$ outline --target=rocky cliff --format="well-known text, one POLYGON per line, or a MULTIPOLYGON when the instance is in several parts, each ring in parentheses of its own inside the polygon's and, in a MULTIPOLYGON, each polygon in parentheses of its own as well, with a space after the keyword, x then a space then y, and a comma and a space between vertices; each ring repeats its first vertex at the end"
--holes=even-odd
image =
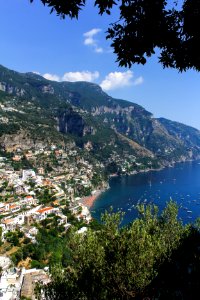
POLYGON ((20 143, 27 145, 44 144, 54 142, 59 144, 73 142, 78 146, 87 149, 91 154, 103 159, 108 159, 117 155, 123 155, 124 153, 141 157, 151 158, 158 161, 160 165, 182 160, 198 158, 200 153, 200 132, 193 128, 179 123, 164 119, 155 119, 152 114, 139 105, 135 103, 119 99, 115 99, 106 94, 98 85, 86 82, 57 82, 49 81, 36 74, 30 73, 19 73, 0 66, 0 141, 1 145, 8 144, 13 140, 13 145, 20 143))

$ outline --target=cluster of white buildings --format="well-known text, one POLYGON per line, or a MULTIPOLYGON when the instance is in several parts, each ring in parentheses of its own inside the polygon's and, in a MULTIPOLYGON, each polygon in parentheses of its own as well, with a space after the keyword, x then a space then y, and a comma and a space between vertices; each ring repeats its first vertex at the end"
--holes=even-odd
POLYGON ((45 270, 37 269, 31 269, 27 270, 24 268, 20 269, 12 266, 12 262, 8 257, 4 256, 0 256, 0 266, 1 270, 0 279, 0 300, 19 300, 23 297, 33 299, 34 295, 34 290, 36 282, 40 282, 46 284, 50 282, 50 278, 48 272, 48 268, 45 268, 45 270))
POLYGON ((67 222, 67 216, 64 215, 59 208, 49 206, 43 207, 42 204, 24 212, 19 213, 12 216, 4 217, 1 221, 0 227, 2 228, 2 241, 5 241, 5 237, 6 233, 14 231, 18 229, 19 230, 25 233, 25 236, 31 239, 33 243, 36 242, 35 237, 37 234, 37 228, 31 225, 37 222, 40 222, 45 219, 51 214, 54 214, 59 217, 58 220, 58 225, 63 225, 66 230, 72 225, 67 222), (27 228, 31 228, 28 230, 27 232, 27 228))
MULTIPOLYGON (((79 157, 78 162, 70 165, 69 158, 67 163, 63 163, 67 157, 66 153, 62 150, 56 150, 56 146, 52 146, 50 150, 40 151, 38 153, 28 152, 25 159, 32 159, 36 155, 41 153, 48 156, 53 152, 59 160, 58 168, 51 173, 46 175, 43 167, 37 167, 37 174, 33 169, 14 171, 9 160, 4 157, 0 157, 0 214, 1 240, 5 242, 7 233, 19 230, 33 243, 37 243, 37 238, 38 228, 34 225, 50 217, 57 216, 58 226, 63 226, 66 232, 71 225, 68 221, 67 216, 62 213, 62 210, 65 206, 66 201, 68 201, 70 211, 79 221, 84 220, 86 224, 92 220, 89 209, 80 202, 81 198, 76 195, 80 188, 92 188, 91 180, 94 173, 93 166, 83 159, 79 157), (41 203, 38 194, 46 189, 49 190, 52 200, 45 205, 41 203)), ((21 296, 28 297, 32 297, 34 290, 34 282, 41 281, 45 283, 49 281, 49 275, 43 270, 29 270, 14 268, 9 258, 4 256, 0 257, 0 268, 2 271, 0 275, 0 300, 9 300, 20 299, 21 296)), ((19 151, 12 158, 13 161, 18 162, 23 158, 19 151)), ((87 231, 87 227, 82 227, 77 233, 82 234, 87 231)), ((75 150, 70 150, 71 158, 76 157, 77 153, 75 150)))
MULTIPOLYGON (((71 212, 76 216, 78 220, 84 220, 88 224, 91 220, 91 215, 87 207, 75 200, 74 193, 74 188, 65 184, 65 192, 60 186, 60 182, 66 182, 70 174, 72 176, 76 186, 81 182, 83 185, 87 185, 88 177, 81 172, 81 177, 79 177, 73 173, 74 169, 70 168, 70 172, 67 176, 61 175, 54 176, 51 178, 44 178, 44 176, 36 174, 34 170, 30 169, 26 170, 21 170, 21 172, 16 172, 10 169, 9 165, 8 163, 7 168, 0 169, 0 185, 3 186, 6 182, 6 187, 9 187, 10 191, 9 196, 6 188, 1 191, 2 198, 7 197, 8 200, 0 202, 0 213, 3 218, 1 219, 0 226, 2 229, 2 240, 5 241, 6 232, 18 230, 25 232, 25 236, 29 237, 34 244, 37 231, 33 226, 27 233, 26 227, 36 222, 39 222, 47 218, 50 214, 54 214, 58 216, 59 224, 57 225, 63 225, 66 231, 71 225, 67 222, 67 218, 63 213, 59 203, 64 199, 68 199, 71 212), (48 206, 41 205, 36 197, 35 189, 41 189, 46 188, 51 190, 53 198, 57 200, 52 201, 52 205, 48 206), (34 183, 34 188, 30 186, 30 182, 34 183)), ((0 162, 2 161, 5 167, 5 159, 0 158, 0 162)), ((91 172, 91 168, 89 168, 89 175, 91 172)))

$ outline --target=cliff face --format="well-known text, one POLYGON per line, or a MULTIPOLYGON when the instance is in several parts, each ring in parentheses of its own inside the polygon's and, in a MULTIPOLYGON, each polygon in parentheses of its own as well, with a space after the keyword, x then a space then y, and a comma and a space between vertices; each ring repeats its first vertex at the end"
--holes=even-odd
POLYGON ((25 92, 25 90, 24 89, 15 87, 10 84, 9 84, 5 82, 0 82, 0 91, 6 92, 6 93, 10 94, 14 94, 18 96, 24 96, 25 92))
POLYGON ((0 137, 0 144, 1 148, 2 148, 9 152, 12 151, 14 151, 18 149, 24 150, 33 149, 37 149, 44 148, 47 146, 47 142, 38 138, 39 139, 33 139, 31 135, 25 130, 21 130, 16 133, 10 134, 5 134, 1 136, 0 137))
POLYGON ((57 126, 58 131, 64 134, 70 133, 68 134, 74 134, 81 137, 84 135, 84 128, 85 124, 83 118, 78 114, 74 112, 66 111, 64 112, 59 114, 56 118, 58 124, 58 128, 57 126))
POLYGON ((59 113, 58 114, 56 117, 57 125, 57 130, 62 133, 65 134, 70 134, 75 135, 79 137, 82 137, 86 135, 91 135, 95 134, 95 130, 94 127, 90 126, 88 126, 86 122, 81 115, 73 111, 70 111, 66 110, 65 112, 59 113))
POLYGON ((57 82, 49 81, 36 74, 30 73, 23 74, 0 67, 0 139, 1 144, 12 144, 11 140, 13 139, 14 143, 34 146, 35 143, 42 144, 52 142, 63 143, 68 142, 77 143, 78 146, 86 149, 95 155, 100 152, 101 158, 117 154, 122 155, 126 152, 140 157, 153 157, 158 160, 163 164, 186 159, 193 159, 199 157, 200 151, 200 132, 193 128, 179 123, 164 119, 155 119, 152 114, 139 105, 134 103, 119 99, 115 99, 109 96, 96 84, 84 82, 57 82), (21 135, 23 131, 23 138, 21 135))

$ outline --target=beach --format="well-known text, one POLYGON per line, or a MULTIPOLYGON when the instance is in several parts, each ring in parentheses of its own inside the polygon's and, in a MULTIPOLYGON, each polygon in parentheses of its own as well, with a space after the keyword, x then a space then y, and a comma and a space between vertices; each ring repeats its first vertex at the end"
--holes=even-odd
POLYGON ((97 190, 99 191, 96 191, 93 195, 82 198, 81 203, 87 207, 90 208, 92 207, 95 201, 100 195, 103 191, 101 190, 97 190))

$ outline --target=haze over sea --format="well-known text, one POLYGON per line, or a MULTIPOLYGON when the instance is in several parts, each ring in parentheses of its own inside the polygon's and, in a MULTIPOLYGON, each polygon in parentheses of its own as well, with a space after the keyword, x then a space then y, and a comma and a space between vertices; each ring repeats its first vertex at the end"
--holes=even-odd
POLYGON ((123 225, 127 224, 137 217, 137 212, 134 205, 145 203, 146 204, 153 203, 157 205, 160 211, 166 206, 166 204, 171 198, 176 201, 179 207, 179 216, 183 221, 185 223, 194 222, 197 217, 200 217, 200 161, 192 161, 188 162, 175 164, 173 168, 166 168, 160 171, 154 171, 128 176, 114 177, 110 179, 110 188, 99 197, 94 204, 91 209, 93 217, 97 218, 99 220, 101 215, 105 210, 109 210, 110 206, 112 206, 115 212, 121 210, 125 212, 125 215, 123 221, 123 225))

